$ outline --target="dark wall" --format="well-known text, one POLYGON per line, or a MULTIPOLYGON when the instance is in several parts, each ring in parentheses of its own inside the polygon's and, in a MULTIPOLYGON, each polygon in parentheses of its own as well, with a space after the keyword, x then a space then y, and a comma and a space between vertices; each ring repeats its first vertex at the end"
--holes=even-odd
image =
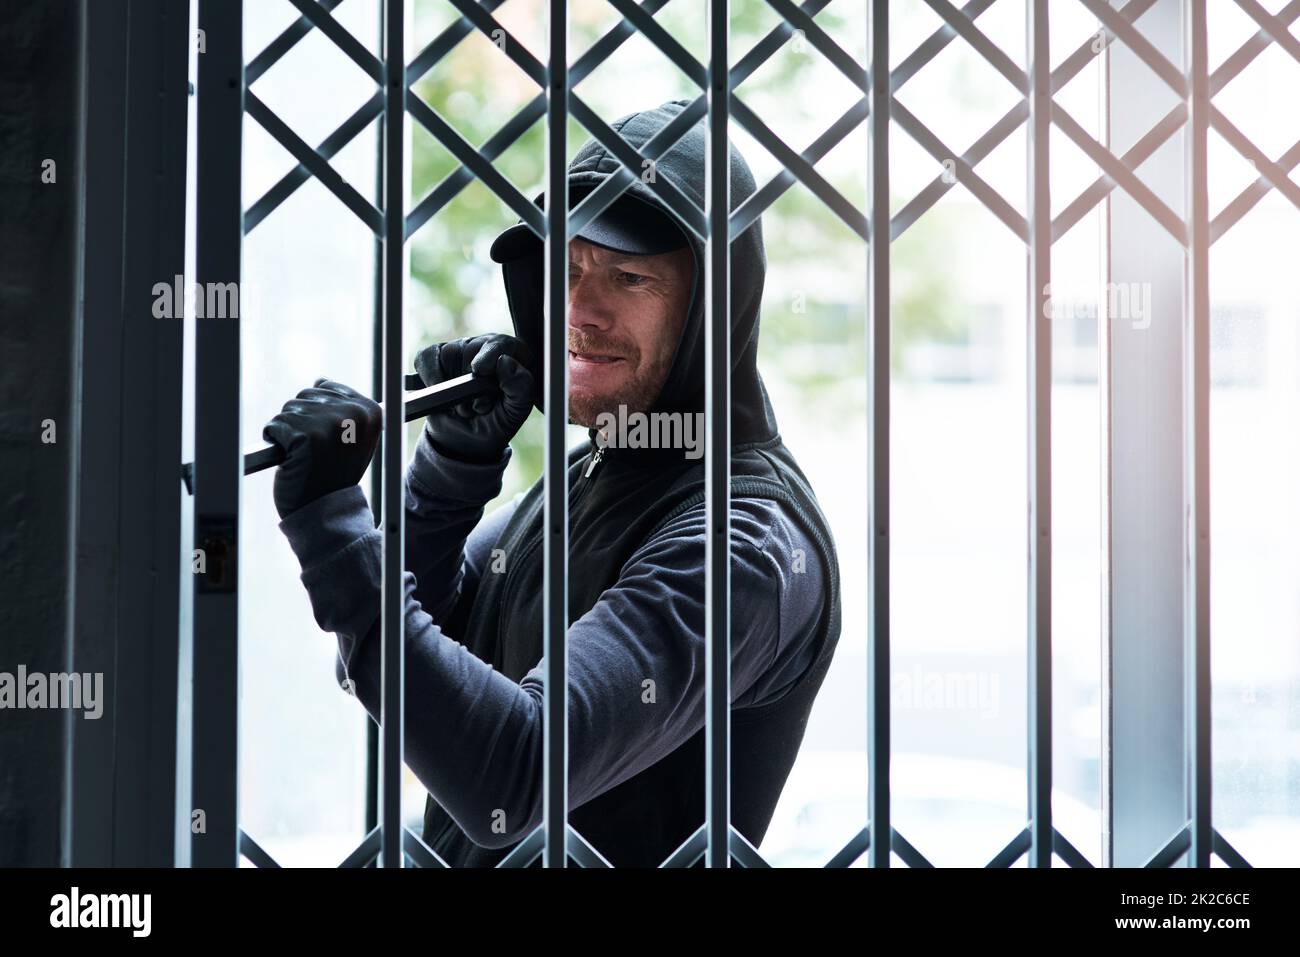
MULTIPOLYGON (((76 332, 78 214, 79 13, 75 0, 0 0, 0 504, 0 671, 15 673, 19 664, 44 673, 67 670, 72 458, 76 447, 72 382, 76 332), (42 183, 42 161, 55 160, 55 183, 42 183), (54 421, 54 442, 42 442, 43 421, 54 421)), ((0 866, 59 864, 61 855, 65 710, 0 710, 0 866)))

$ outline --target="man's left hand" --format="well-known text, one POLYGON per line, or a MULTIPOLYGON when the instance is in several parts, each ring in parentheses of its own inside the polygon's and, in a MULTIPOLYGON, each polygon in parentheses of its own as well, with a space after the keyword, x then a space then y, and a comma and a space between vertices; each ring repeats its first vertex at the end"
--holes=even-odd
POLYGON ((330 493, 357 484, 369 466, 382 431, 382 409, 379 404, 345 385, 322 378, 287 402, 281 411, 264 428, 263 437, 285 449, 286 459, 277 470, 273 490, 274 503, 281 518, 330 493))

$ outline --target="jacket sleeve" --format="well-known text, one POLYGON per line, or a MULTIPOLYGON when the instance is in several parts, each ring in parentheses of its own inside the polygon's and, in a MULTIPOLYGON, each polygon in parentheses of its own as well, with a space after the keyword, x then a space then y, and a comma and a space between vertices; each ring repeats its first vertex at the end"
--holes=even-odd
MULTIPOLYGON (((406 475, 404 502, 406 517, 406 571, 415 571, 418 587, 413 596, 439 624, 446 625, 455 608, 472 598, 493 546, 522 494, 482 519, 485 504, 500 493, 501 477, 512 455, 508 446, 499 462, 488 465, 463 462, 437 454, 423 432, 406 475)), ((354 486, 322 497, 288 516, 279 524, 298 556, 319 626, 340 636, 335 678, 344 689, 352 690, 351 660, 362 628, 357 615, 368 625, 372 598, 377 601, 382 584, 382 541, 361 488, 354 486), (326 615, 337 627, 325 626, 326 615)))
MULTIPOLYGON (((406 475, 405 488, 406 532, 406 568, 413 573, 417 582, 414 597, 436 623, 444 625, 462 594, 470 597, 477 586, 477 578, 467 566, 465 544, 471 533, 480 523, 485 505, 500 493, 502 476, 512 454, 508 445, 499 463, 484 465, 458 461, 437 453, 429 442, 427 430, 422 431, 406 475)), ((483 544, 483 535, 478 535, 478 544, 483 544)))
MULTIPOLYGON (((576 808, 653 764, 687 741, 704 723, 704 509, 701 505, 671 522, 629 558, 616 584, 568 630, 570 799, 576 808)), ((525 837, 541 820, 543 674, 540 663, 517 684, 497 672, 440 629, 416 598, 416 579, 405 574, 406 763, 472 841, 487 847, 506 847, 525 837)), ((744 706, 783 690, 772 681, 790 662, 806 662, 822 599, 815 551, 772 502, 733 501, 732 576, 732 702, 744 706)), ((291 528, 285 532, 299 557, 318 625, 336 634, 359 700, 378 721, 380 693, 379 595, 371 571, 378 562, 379 533, 358 520, 350 525, 357 538, 315 550, 291 528)), ((358 488, 346 506, 370 515, 358 488)))

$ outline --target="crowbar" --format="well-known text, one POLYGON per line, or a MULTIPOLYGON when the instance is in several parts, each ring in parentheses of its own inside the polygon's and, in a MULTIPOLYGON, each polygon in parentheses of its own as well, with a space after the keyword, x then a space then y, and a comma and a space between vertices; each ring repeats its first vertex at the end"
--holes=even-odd
MULTIPOLYGON (((496 376, 465 374, 411 393, 403 406, 405 423, 422 418, 439 409, 465 399, 499 392, 499 386, 496 376)), ((285 450, 272 442, 244 454, 243 475, 250 475, 279 465, 285 458, 285 450)), ((181 468, 181 477, 187 491, 193 495, 194 463, 184 463, 181 468)))

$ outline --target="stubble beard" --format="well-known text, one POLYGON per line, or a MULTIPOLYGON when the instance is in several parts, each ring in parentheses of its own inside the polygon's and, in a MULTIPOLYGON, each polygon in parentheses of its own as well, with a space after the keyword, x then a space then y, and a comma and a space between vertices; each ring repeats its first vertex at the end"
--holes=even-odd
POLYGON ((658 397, 669 372, 667 364, 662 363, 637 375, 613 392, 595 393, 585 389, 571 389, 569 399, 569 422, 589 428, 594 428, 600 415, 607 413, 617 416, 620 407, 625 407, 628 413, 648 411, 658 397))

